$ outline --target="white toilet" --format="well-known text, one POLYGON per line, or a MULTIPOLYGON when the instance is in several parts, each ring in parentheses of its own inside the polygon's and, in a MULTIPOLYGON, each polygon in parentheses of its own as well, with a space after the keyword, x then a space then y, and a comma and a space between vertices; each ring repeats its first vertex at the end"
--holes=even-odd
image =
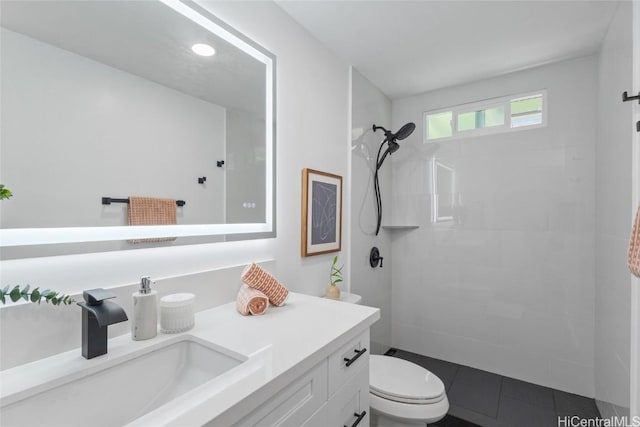
MULTIPOLYGON (((444 418, 450 408, 443 382, 435 375, 423 367, 405 360, 388 356, 370 355, 370 406, 371 412, 370 423, 372 427, 395 427, 424 426, 444 418)), ((362 299, 360 295, 343 292, 340 299, 345 302, 359 304, 362 299)))
POLYGON ((419 365, 395 357, 376 355, 370 355, 370 392, 371 426, 380 427, 426 426, 443 418, 448 413, 449 405, 444 384, 437 376, 419 365))

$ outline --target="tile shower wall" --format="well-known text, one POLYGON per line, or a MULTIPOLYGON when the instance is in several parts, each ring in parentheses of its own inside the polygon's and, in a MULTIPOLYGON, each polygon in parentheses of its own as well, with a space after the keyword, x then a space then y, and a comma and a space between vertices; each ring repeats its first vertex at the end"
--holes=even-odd
MULTIPOLYGON (((352 71, 352 181, 351 245, 352 249, 351 264, 351 291, 363 296, 363 304, 381 308, 381 319, 372 326, 371 332, 372 352, 383 353, 391 346, 391 244, 389 232, 383 229, 375 237, 376 219, 373 186, 373 171, 377 150, 384 137, 379 130, 376 134, 372 130, 372 124, 391 128, 391 101, 357 71, 352 71), (383 268, 372 268, 369 263, 369 252, 374 245, 380 249, 383 258, 383 268)), ((387 196, 391 190, 391 163, 387 162, 380 173, 381 192, 387 196)))
POLYGON ((398 232, 392 236, 393 261, 392 338, 395 347, 570 392, 592 397, 594 392, 593 378, 595 169, 594 165, 597 69, 595 56, 554 64, 395 101, 391 107, 394 127, 411 120, 420 126, 393 157, 392 198, 394 223, 417 223, 421 228, 398 232), (422 112, 505 95, 541 90, 548 90, 548 126, 495 135, 423 144, 422 112), (431 198, 431 163, 434 158, 455 170, 456 220, 434 224, 430 220, 431 198))
POLYGON ((596 144, 596 225, 595 241, 596 245, 595 296, 595 396, 602 415, 606 417, 629 415, 630 388, 631 278, 625 262, 628 245, 631 219, 633 126, 631 105, 620 101, 620 93, 632 88, 632 28, 631 24, 632 2, 621 2, 602 45, 598 60, 598 136, 596 144))

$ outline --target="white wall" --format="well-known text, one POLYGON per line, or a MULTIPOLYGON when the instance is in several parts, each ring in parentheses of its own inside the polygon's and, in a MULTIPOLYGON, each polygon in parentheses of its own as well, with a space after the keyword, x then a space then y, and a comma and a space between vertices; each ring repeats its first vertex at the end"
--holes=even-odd
POLYGON ((629 415, 630 369, 630 351, 631 283, 629 271, 626 265, 632 210, 632 152, 633 144, 632 107, 620 99, 621 93, 632 89, 632 2, 621 2, 602 44, 598 59, 598 135, 596 145, 596 276, 595 335, 595 396, 601 414, 605 417, 629 415))
MULTIPOLYGON (((631 375, 630 416, 640 417, 640 278, 632 278, 631 321, 631 352, 630 371, 631 375)), ((635 0, 633 4, 633 77, 634 94, 640 92, 640 1, 635 0)), ((632 150, 633 150, 633 164, 632 168, 633 178, 633 198, 632 209, 640 205, 640 132, 636 132, 632 150)), ((640 121, 640 105, 635 103, 634 108, 635 112, 633 121, 636 122, 640 121)))
POLYGON ((582 395, 593 396, 594 256, 594 162, 596 103, 596 61, 593 56, 554 64, 395 101, 392 106, 393 128, 412 120, 419 126, 393 158, 392 188, 396 216, 417 221, 421 228, 395 236, 392 243, 393 267, 392 337, 393 346, 582 395), (548 90, 548 127, 423 145, 422 112, 507 95, 541 90, 548 90), (430 161, 434 156, 455 169, 457 190, 461 199, 461 223, 431 225, 430 220, 430 161))
MULTIPOLYGON (((371 344, 373 353, 384 353, 391 345, 391 237, 388 230, 381 229, 379 235, 375 237, 376 219, 376 211, 373 187, 373 175, 376 153, 384 136, 381 131, 374 133, 372 129, 373 124, 391 129, 391 101, 363 76, 357 70, 352 71, 352 135, 351 182, 352 186, 351 243, 352 256, 351 261, 351 291, 363 297, 363 304, 381 308, 381 319, 371 328, 371 344), (373 246, 378 247, 383 257, 383 268, 371 268, 369 261, 369 253, 373 246)), ((391 163, 388 159, 379 174, 383 202, 383 208, 390 213, 389 197, 391 188, 391 163)), ((389 222, 389 218, 383 217, 383 223, 389 222)))
MULTIPOLYGON (((332 254, 304 259, 300 258, 300 243, 301 169, 309 167, 339 174, 348 181, 349 119, 349 67, 318 42, 272 2, 201 1, 200 3, 214 14, 275 54, 277 58, 277 238, 273 239, 182 247, 162 248, 9 261, 1 262, 2 283, 29 283, 33 286, 49 287, 71 292, 98 287, 107 287, 136 282, 144 273, 158 278, 241 264, 256 260, 275 259, 277 277, 292 290, 317 295, 323 294, 327 285, 332 254)), ((345 182, 343 236, 350 235, 348 182, 345 182)), ((343 243, 343 254, 350 251, 346 239, 343 243)), ((65 328, 66 324, 51 324, 50 328, 65 328)), ((73 307, 61 309, 80 310, 73 307)), ((348 263, 345 271, 348 278, 348 263)))
POLYGON ((127 204, 101 205, 101 197, 124 198, 138 196, 183 199, 188 205, 177 209, 178 224, 224 223, 224 169, 217 168, 214 160, 225 156, 225 108, 6 29, 2 29, 2 144, 0 181, 14 192, 14 197, 2 204, 2 228, 19 228, 89 226, 119 226, 127 224, 127 204), (206 187, 197 183, 198 176, 208 176, 206 187))

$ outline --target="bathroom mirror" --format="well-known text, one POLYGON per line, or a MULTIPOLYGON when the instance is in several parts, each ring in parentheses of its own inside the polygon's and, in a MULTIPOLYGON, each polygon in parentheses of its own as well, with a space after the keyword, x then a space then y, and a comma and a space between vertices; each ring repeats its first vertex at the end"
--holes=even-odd
POLYGON ((268 237, 274 235, 275 57, 191 1, 10 1, 0 3, 2 111, 0 182, 13 192, 13 198, 0 201, 0 246, 6 247, 170 237, 179 237, 174 244, 186 243, 186 236, 219 236, 214 240, 268 237), (128 198, 134 196, 176 199, 186 203, 176 205, 176 225, 159 226, 129 226, 127 220, 128 198))

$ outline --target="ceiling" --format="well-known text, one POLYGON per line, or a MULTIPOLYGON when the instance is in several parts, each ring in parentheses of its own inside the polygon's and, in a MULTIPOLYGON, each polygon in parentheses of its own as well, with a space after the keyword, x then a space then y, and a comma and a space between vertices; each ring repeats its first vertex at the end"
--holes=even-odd
POLYGON ((612 1, 421 1, 383 0, 377 1, 277 0, 278 5, 329 48, 347 61, 392 99, 478 80, 565 59, 593 54, 598 48, 619 3, 612 1))
POLYGON ((15 1, 1 0, 0 5, 0 23, 2 27, 22 34, 195 97, 224 107, 248 111, 264 118, 265 98, 266 68, 264 64, 226 41, 159 2, 141 1, 15 1), (193 43, 208 43, 217 50, 214 56, 206 58, 195 55, 190 49, 193 43))

